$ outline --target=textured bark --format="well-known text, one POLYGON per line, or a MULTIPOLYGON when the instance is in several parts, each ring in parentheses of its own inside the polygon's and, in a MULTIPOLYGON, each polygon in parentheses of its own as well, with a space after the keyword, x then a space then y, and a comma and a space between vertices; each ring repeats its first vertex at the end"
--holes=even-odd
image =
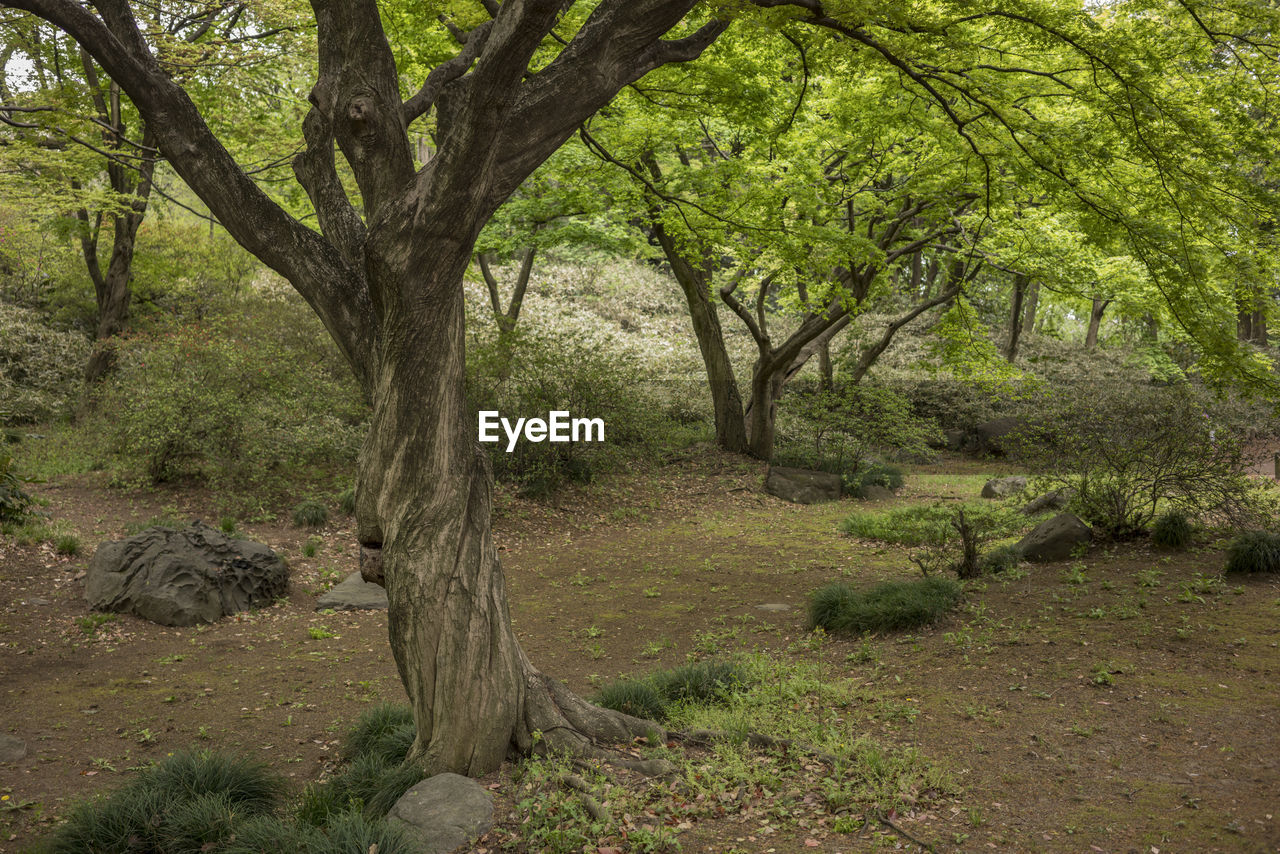
POLYGON ((712 400, 717 444, 725 450, 734 453, 748 453, 747 430, 741 395, 724 340, 723 332, 711 293, 711 268, 709 264, 697 265, 683 255, 662 225, 654 218, 649 224, 686 299, 695 336, 702 356, 712 400))
POLYGON ((1085 350, 1097 349, 1101 320, 1110 301, 1099 298, 1093 298, 1085 342, 1085 350))
POLYGON ((1034 280, 1030 283, 1025 300, 1025 309, 1022 329, 1028 333, 1034 333, 1039 300, 1040 286, 1038 280, 1034 280))
POLYGON ((1028 284, 1028 279, 1024 274, 1016 273, 1013 280, 1008 338, 1004 353, 1006 360, 1012 363, 1016 358, 1024 320, 1024 301, 1028 284))

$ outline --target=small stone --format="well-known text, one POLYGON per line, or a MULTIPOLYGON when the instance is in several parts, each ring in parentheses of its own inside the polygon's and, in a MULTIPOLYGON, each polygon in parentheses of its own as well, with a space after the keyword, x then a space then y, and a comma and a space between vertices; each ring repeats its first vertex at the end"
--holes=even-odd
POLYGON ((29 597, 21 601, 23 602, 21 603, 30 606, 47 606, 53 603, 49 600, 41 597, 29 597))
POLYGON ((6 733, 0 733, 0 763, 11 763, 21 761, 27 754, 27 746, 24 740, 6 733))
POLYGON ((766 603, 755 606, 758 610, 773 612, 785 612, 791 610, 791 606, 783 603, 766 603))
POLYGON ((891 499, 895 497, 894 491, 885 486, 878 484, 872 484, 861 487, 858 497, 865 501, 882 501, 891 499))
POLYGON ((385 588, 379 585, 367 582, 362 578, 361 573, 357 571, 348 576, 345 580, 324 593, 317 599, 316 610, 332 609, 336 611, 353 610, 388 610, 388 600, 385 588))
POLYGON ((493 805, 491 797, 480 784, 466 777, 450 773, 443 773, 424 780, 407 791, 396 803, 388 814, 388 820, 393 823, 399 822, 417 836, 425 854, 447 854, 465 845, 471 840, 487 832, 493 825, 493 805))
POLYGON ((1023 559, 1032 562, 1044 562, 1068 559, 1081 544, 1088 545, 1092 540, 1092 530, 1081 520, 1071 513, 1063 513, 1039 524, 1018 543, 1016 547, 1023 559))

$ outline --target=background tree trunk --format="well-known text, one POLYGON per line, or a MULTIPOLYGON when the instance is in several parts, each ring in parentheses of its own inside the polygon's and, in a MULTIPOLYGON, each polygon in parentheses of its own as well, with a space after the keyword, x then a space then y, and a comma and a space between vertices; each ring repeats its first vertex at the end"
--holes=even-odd
POLYGON ((1096 349, 1098 343, 1100 324, 1105 311, 1111 301, 1098 298, 1093 298, 1089 322, 1085 342, 1085 350, 1091 350, 1096 349))
POLYGON ((1008 339, 1004 354, 1007 361, 1013 364, 1017 355, 1019 343, 1024 321, 1024 298, 1027 290, 1028 278, 1024 274, 1016 273, 1013 278, 1009 331, 1008 339))
POLYGON ((1025 332, 1034 334, 1036 321, 1040 290, 1040 284, 1038 280, 1032 280, 1026 294, 1025 301, 1025 311, 1022 328, 1025 332))

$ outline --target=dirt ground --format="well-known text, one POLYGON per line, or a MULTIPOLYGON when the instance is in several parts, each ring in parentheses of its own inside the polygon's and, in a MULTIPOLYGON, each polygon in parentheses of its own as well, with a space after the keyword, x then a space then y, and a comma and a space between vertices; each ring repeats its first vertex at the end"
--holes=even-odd
MULTIPOLYGON (((912 745, 959 779, 962 794, 897 816, 902 831, 946 851, 1271 852, 1280 850, 1280 580, 1221 580, 1222 543, 1205 542, 1186 552, 1162 552, 1143 543, 1096 549, 1081 560, 1031 567, 1020 577, 977 584, 957 614, 919 634, 832 640, 801 652, 806 594, 837 577, 859 583, 916 575, 903 550, 839 535, 836 525, 859 504, 792 507, 761 493, 763 467, 705 450, 571 492, 550 506, 500 495, 495 531, 508 578, 514 624, 533 662, 586 694, 601 680, 738 649, 769 649, 780 655, 819 656, 834 672, 859 677, 866 691, 845 715, 850 728, 895 745, 912 745)), ((69 557, 0 540, 0 728, 27 741, 28 757, 0 768, 0 853, 21 851, 83 798, 118 785, 132 769, 190 745, 216 746, 258 756, 301 785, 330 769, 344 728, 372 701, 404 699, 387 644, 384 612, 318 614, 314 596, 357 566, 351 518, 338 515, 319 532, 275 524, 243 524, 243 533, 287 555, 293 579, 287 602, 209 626, 173 629, 125 616, 99 623, 86 611, 82 580, 89 554, 69 557), (302 554, 311 535, 322 541, 314 558, 302 554)), ((52 517, 67 521, 87 547, 122 536, 127 527, 162 514, 216 520, 217 497, 201 489, 125 493, 82 475, 36 487, 52 517)), ((681 836, 684 851, 862 851, 907 844, 901 834, 837 833, 820 821, 762 833, 737 817, 699 823, 681 836)), ((975 496, 986 476, 1006 473, 989 464, 953 462, 917 468, 894 503, 975 496)), ((511 776, 505 768, 486 780, 499 799, 499 836, 516 834, 511 776)))

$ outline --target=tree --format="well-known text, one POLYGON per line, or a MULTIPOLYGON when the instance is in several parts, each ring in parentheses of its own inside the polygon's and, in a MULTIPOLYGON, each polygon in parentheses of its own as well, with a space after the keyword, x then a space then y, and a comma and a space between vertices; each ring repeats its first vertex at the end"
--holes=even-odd
MULTIPOLYGON (((729 25, 729 20, 694 16, 696 0, 605 0, 590 6, 555 0, 482 0, 473 20, 451 21, 464 43, 455 55, 432 67, 415 91, 402 92, 395 59, 374 0, 313 0, 319 63, 295 173, 315 207, 320 233, 292 217, 261 190, 214 134, 190 94, 163 68, 148 27, 124 0, 95 0, 92 9, 72 0, 8 0, 2 6, 33 12, 76 38, 131 99, 154 134, 157 148, 242 245, 291 282, 320 316, 372 401, 371 427, 360 456, 356 495, 359 542, 382 572, 388 592, 390 644, 414 711, 417 733, 410 755, 432 772, 486 773, 512 750, 539 746, 589 751, 596 740, 615 741, 654 731, 653 725, 594 708, 539 672, 525 657, 510 625, 503 579, 490 532, 491 476, 464 393, 463 278, 482 228, 498 207, 589 117, 606 105, 619 90, 662 65, 696 59, 729 25), (418 168, 409 127, 432 114, 436 153, 418 168), (354 205, 337 173, 335 143, 352 173, 361 204, 354 205)), ((773 16, 798 17, 876 52, 909 76, 923 73, 872 34, 869 26, 908 38, 921 31, 897 21, 896 3, 867 13, 869 23, 837 21, 817 0, 756 0, 770 10, 761 25, 776 26, 773 16)), ((954 25, 966 34, 989 23, 957 18, 954 25)), ((946 49, 924 38, 931 60, 946 49)), ((1049 22, 1076 14, 1050 9, 1049 22)))
MULTIPOLYGON (((6 42, 5 57, 19 51, 33 69, 22 86, 11 86, 0 65, 0 121, 13 133, 7 156, 25 171, 68 186, 50 195, 68 210, 46 211, 51 215, 70 215, 77 223, 75 234, 87 275, 93 285, 97 315, 94 330, 96 345, 84 372, 90 383, 102 377, 114 363, 114 339, 126 326, 133 294, 134 258, 140 229, 151 203, 160 153, 155 146, 155 137, 117 82, 104 73, 88 52, 38 18, 25 17, 0 23, 6 42), (104 235, 109 245, 105 265, 101 254, 104 235)), ((248 12, 243 4, 200 4, 169 2, 153 7, 149 21, 152 37, 170 71, 191 87, 208 86, 213 75, 221 86, 238 87, 242 96, 249 91, 235 73, 241 66, 258 65, 264 57, 289 45, 284 37, 291 29, 278 20, 262 21, 257 9, 248 12)), ((262 122, 245 122, 260 131, 262 122)))

